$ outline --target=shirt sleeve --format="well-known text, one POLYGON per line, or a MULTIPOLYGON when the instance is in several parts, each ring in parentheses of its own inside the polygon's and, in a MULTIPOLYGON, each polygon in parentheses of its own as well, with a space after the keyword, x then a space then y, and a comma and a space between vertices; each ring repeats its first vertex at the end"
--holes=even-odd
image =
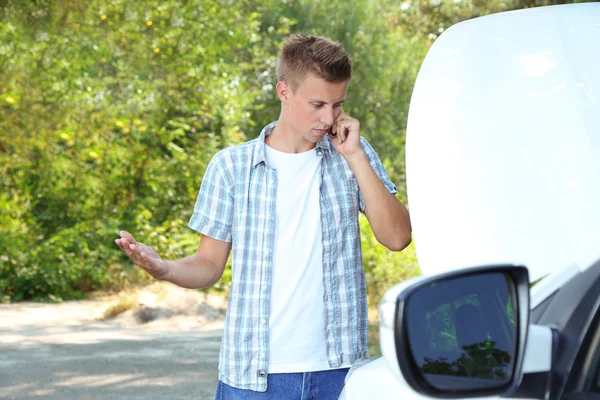
MULTIPOLYGON (((396 195, 398 191, 395 185, 391 181, 378 156, 374 150, 365 138, 361 136, 361 146, 367 157, 372 168, 376 174, 390 193, 396 195)), ((360 211, 364 213, 366 206, 364 198, 362 193, 359 189, 359 201, 360 211)))
POLYGON ((232 176, 226 173, 225 169, 227 165, 222 152, 218 152, 213 158, 209 164, 204 175, 194 209, 194 212, 188 224, 190 228, 200 233, 222 241, 228 242, 232 242, 232 235, 231 231, 234 206, 231 183, 227 181, 226 176, 232 176))

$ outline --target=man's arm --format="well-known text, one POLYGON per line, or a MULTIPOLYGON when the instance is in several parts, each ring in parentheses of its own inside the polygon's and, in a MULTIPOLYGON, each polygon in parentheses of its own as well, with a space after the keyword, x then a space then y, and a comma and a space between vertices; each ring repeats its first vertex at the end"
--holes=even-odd
POLYGON ((366 155, 362 150, 346 157, 347 161, 355 176, 366 205, 365 212, 376 238, 381 244, 394 251, 401 251, 411 243, 411 227, 409 213, 405 206, 386 188, 372 168, 366 155))
POLYGON ((157 279, 168 281, 185 288, 195 289, 207 287, 216 283, 222 276, 231 248, 231 242, 221 241, 202 234, 199 246, 195 254, 181 259, 170 261, 164 261, 151 247, 136 241, 130 233, 122 231, 116 242, 119 246, 130 258, 136 264, 157 279))
POLYGON ((332 143, 337 152, 343 155, 353 172, 365 202, 364 212, 368 219, 376 238, 381 244, 394 251, 400 251, 409 245, 411 241, 411 225, 408 210, 386 187, 373 169, 365 152, 361 147, 360 138, 360 122, 346 114, 342 111, 332 126, 332 143))
POLYGON ((192 289, 202 288, 214 285, 218 280, 222 277, 230 251, 232 246, 231 242, 221 241, 205 235, 201 235, 201 240, 198 248, 195 254, 181 259, 166 262, 169 270, 164 279, 179 286, 192 289))

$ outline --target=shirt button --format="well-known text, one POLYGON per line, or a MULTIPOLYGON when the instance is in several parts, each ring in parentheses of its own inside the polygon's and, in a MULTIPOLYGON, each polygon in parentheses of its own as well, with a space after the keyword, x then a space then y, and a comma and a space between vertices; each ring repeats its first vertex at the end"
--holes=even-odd
POLYGON ((265 353, 261 353, 260 358, 263 359, 265 358, 265 353))
POLYGON ((259 370, 258 373, 258 377, 263 378, 267 377, 265 376, 267 375, 265 370, 259 370))
POLYGON ((262 288, 263 291, 267 291, 267 285, 263 285, 262 288))
POLYGON ((262 325, 266 325, 266 321, 264 318, 261 322, 262 325))
POLYGON ((270 187, 271 186, 274 184, 275 180, 274 179, 270 179, 268 183, 270 187))

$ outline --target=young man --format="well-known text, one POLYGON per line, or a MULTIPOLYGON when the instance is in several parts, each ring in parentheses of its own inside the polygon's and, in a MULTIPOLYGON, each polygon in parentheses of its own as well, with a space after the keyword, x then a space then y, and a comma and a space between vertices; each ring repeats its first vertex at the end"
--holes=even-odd
POLYGON ((282 104, 279 120, 266 126, 257 139, 221 151, 214 156, 206 171, 189 226, 202 234, 197 254, 178 260, 165 262, 154 251, 124 231, 116 242, 136 263, 155 277, 190 289, 211 286, 222 276, 228 256, 232 250, 232 284, 220 357, 217 399, 250 398, 255 399, 337 399, 349 367, 367 353, 367 303, 359 234, 358 211, 365 213, 378 241, 391 250, 400 251, 412 241, 408 210, 395 197, 396 190, 371 146, 360 135, 360 123, 342 110, 352 72, 350 56, 339 43, 316 36, 294 35, 287 39, 279 52, 277 92, 282 104))

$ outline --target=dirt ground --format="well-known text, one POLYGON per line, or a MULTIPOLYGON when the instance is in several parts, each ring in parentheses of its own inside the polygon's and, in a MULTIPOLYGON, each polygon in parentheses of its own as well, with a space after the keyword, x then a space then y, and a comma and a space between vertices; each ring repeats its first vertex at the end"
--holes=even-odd
POLYGON ((212 399, 217 385, 217 364, 223 325, 225 303, 223 299, 173 287, 157 286, 128 296, 130 304, 132 297, 136 308, 109 319, 103 319, 107 309, 123 302, 121 297, 50 304, 24 303, 0 305, 0 399, 165 399, 212 399))

